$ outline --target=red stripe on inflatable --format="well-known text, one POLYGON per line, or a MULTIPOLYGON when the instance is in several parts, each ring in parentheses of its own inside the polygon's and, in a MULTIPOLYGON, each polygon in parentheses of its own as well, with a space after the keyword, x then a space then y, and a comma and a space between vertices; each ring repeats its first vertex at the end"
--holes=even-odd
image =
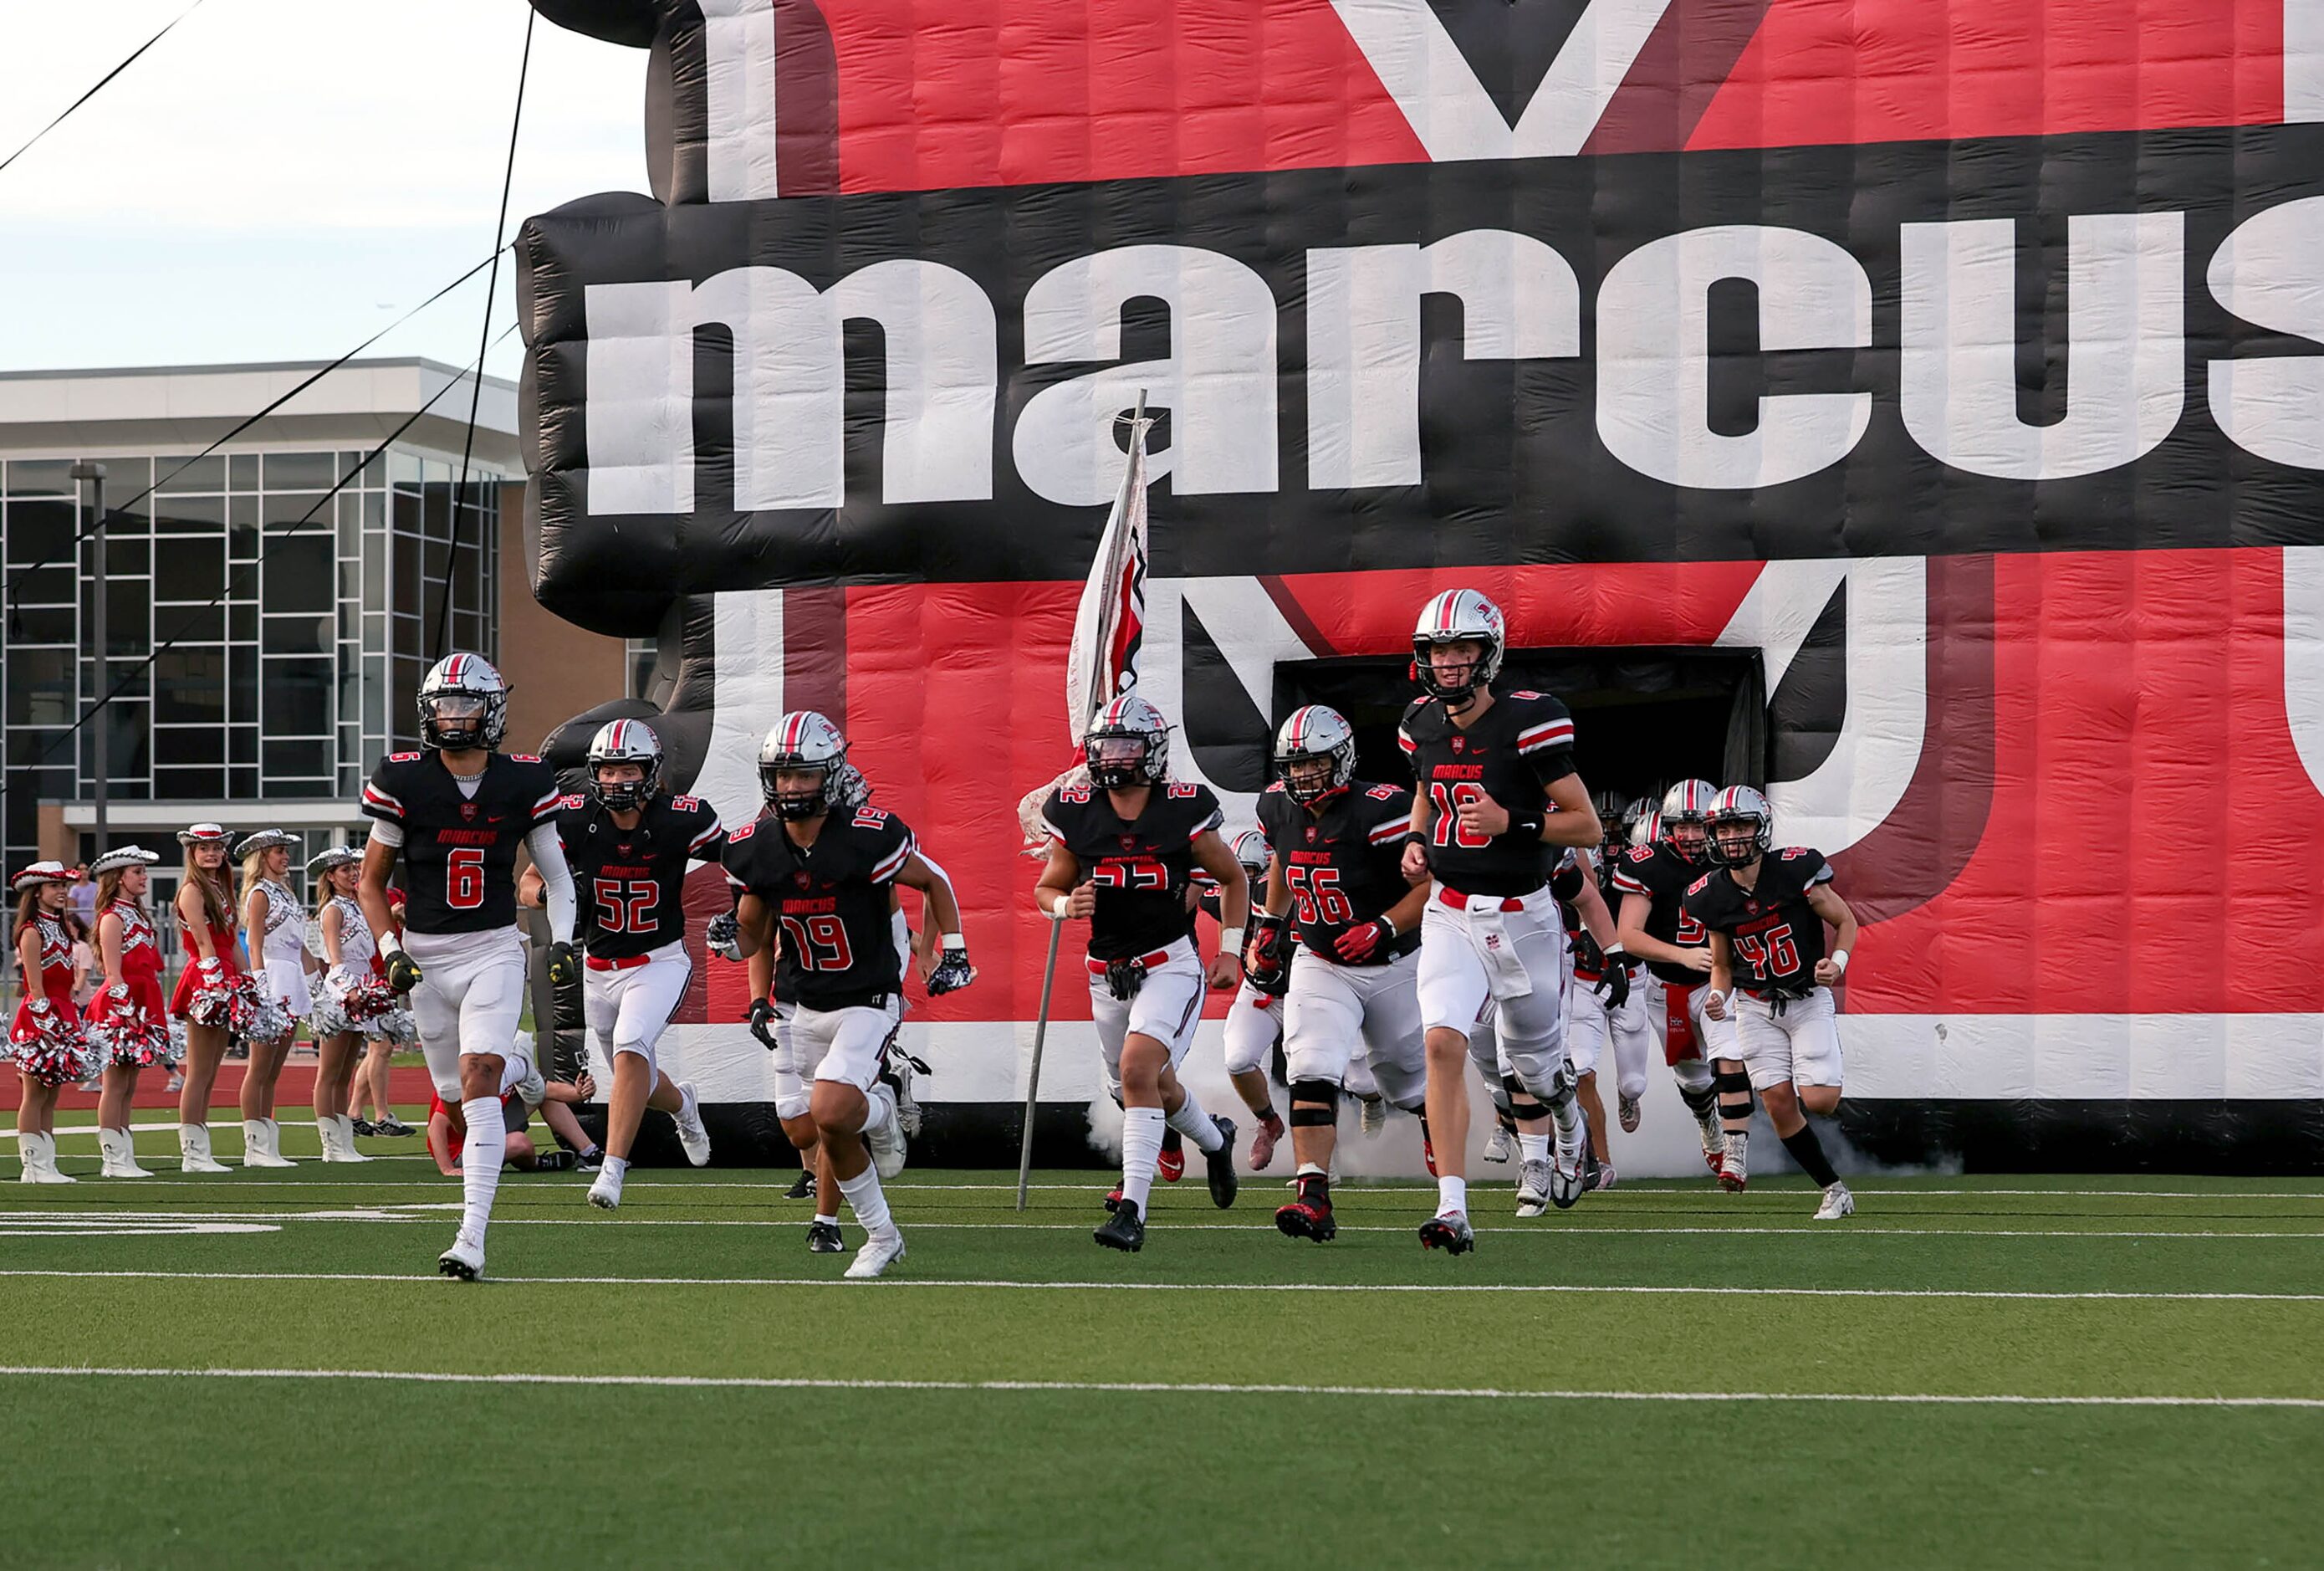
POLYGON ((2281 122, 2282 116, 2282 0, 1775 0, 1685 144, 1694 148, 1737 148, 2020 135, 2281 122))

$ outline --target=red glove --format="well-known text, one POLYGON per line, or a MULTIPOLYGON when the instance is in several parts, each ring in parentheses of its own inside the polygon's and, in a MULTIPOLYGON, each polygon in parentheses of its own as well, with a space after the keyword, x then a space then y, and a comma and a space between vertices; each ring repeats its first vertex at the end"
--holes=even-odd
POLYGON ((1341 959, 1351 964, 1360 964, 1369 962, 1395 935, 1384 921, 1376 919, 1350 928, 1336 939, 1334 947, 1341 959))

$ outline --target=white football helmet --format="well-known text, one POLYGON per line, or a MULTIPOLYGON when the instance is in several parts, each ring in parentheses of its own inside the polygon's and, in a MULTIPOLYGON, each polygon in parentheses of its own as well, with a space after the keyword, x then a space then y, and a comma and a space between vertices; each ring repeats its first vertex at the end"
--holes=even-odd
POLYGON ((438 661, 429 671, 417 695, 421 742, 426 748, 458 751, 497 748, 505 726, 508 687, 498 670, 480 655, 456 652, 438 661))
POLYGON ((1269 846, 1263 833, 1254 828, 1240 832, 1232 838, 1231 848, 1237 861, 1253 879, 1263 877, 1271 854, 1269 846))
POLYGON ((1455 709, 1464 707, 1477 690, 1488 687, 1499 674, 1506 647, 1506 623, 1499 607, 1479 591, 1465 588, 1442 592, 1429 601, 1421 613, 1414 635, 1414 679, 1427 693, 1455 709), (1477 642, 1484 651, 1457 681, 1440 677, 1431 663, 1431 652, 1436 646, 1465 641, 1477 642))
POLYGON ((1702 780, 1687 780, 1672 786, 1665 795, 1658 815, 1658 836, 1686 862, 1698 864, 1708 860, 1706 819, 1719 793, 1717 788, 1702 780))
POLYGON ((600 728, 593 738, 586 755, 587 790, 608 809, 627 812, 639 810, 658 789, 663 756, 658 735, 644 721, 617 718, 600 728), (608 783, 598 778, 601 765, 638 764, 643 771, 641 781, 608 783))
POLYGON ((869 787, 861 773, 848 762, 846 740, 835 725, 819 712, 801 710, 786 714, 768 734, 760 750, 759 765, 762 799, 781 818, 804 819, 862 806, 869 796, 869 787), (812 791, 781 791, 777 781, 784 772, 816 772, 822 779, 812 791))
POLYGON ((1115 698, 1100 711, 1084 735, 1085 758, 1093 782, 1102 790, 1127 790, 1162 783, 1167 779, 1169 729, 1159 710, 1132 691, 1115 698))
POLYGON ((1277 733, 1274 762, 1287 795, 1303 805, 1316 802, 1348 786, 1355 769, 1355 740, 1351 725, 1336 710, 1323 705, 1309 705, 1294 711, 1277 733), (1321 771, 1298 767, 1320 762, 1327 766, 1321 771))
POLYGON ((1748 866, 1771 848, 1773 837, 1773 808, 1760 791, 1748 786, 1732 786, 1720 792, 1706 815, 1707 853, 1711 862, 1727 866, 1748 866))

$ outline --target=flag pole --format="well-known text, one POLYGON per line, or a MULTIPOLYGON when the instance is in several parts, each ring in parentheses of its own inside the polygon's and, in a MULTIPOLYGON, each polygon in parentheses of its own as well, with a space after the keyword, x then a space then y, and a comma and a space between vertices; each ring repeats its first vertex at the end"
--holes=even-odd
MULTIPOLYGON (((1052 919, 1027 1085, 1015 1208, 1020 1214, 1027 1209, 1039 1081, 1051 1006, 1055 974, 1061 944, 1063 920, 1052 919)), ((1124 476, 1116 504, 1117 514, 1127 514, 1130 499, 1130 487, 1142 440, 1148 390, 1140 388, 1131 420, 1132 435, 1125 461, 1124 476)), ((1077 731, 1087 725, 1090 716, 1084 716, 1076 718, 1077 731)))

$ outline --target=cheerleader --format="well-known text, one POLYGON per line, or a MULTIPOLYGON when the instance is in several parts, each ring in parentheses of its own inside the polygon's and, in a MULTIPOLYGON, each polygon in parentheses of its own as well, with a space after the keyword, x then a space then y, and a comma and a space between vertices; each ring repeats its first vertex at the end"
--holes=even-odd
MULTIPOLYGON (((356 1069, 350 1111, 360 1115, 366 1099, 378 1117, 368 1124, 359 1115, 353 1121, 355 1133, 407 1139, 420 1132, 399 1120, 392 1110, 391 1084, 392 1056, 399 1049, 417 1046, 417 1030, 410 1009, 399 999, 397 1006, 380 1018, 376 1030, 369 1037, 364 1058, 356 1069)), ((401 939, 404 892, 392 885, 388 892, 392 932, 401 939)), ((384 956, 374 951, 368 964, 372 978, 384 982, 384 956)))
POLYGON ((159 860, 158 854, 130 845, 102 855, 89 865, 97 880, 97 939, 103 984, 84 1012, 92 1036, 103 1052, 103 1079, 97 1114, 102 1178, 148 1178, 153 1175, 135 1163, 131 1123, 134 1095, 141 1068, 168 1064, 173 1052, 160 979, 162 965, 154 928, 145 906, 150 867, 159 860))
POLYGON ((350 1085, 367 1036, 384 1040, 383 1010, 371 1008, 366 996, 375 994, 380 1004, 391 1003, 393 996, 374 975, 370 962, 377 948, 355 897, 363 851, 345 846, 329 848, 310 860, 307 869, 317 893, 316 919, 327 969, 309 1023, 318 1053, 314 1106, 325 1163, 370 1161, 355 1149, 354 1125, 348 1114, 350 1085))
POLYGON ((281 1125, 273 1117, 277 1078, 297 1034, 298 1022, 312 1012, 308 972, 320 968, 306 946, 305 908, 287 882, 295 836, 271 827, 245 836, 234 849, 242 864, 241 900, 244 948, 261 993, 278 1001, 288 1018, 277 1035, 248 1040, 249 1057, 240 1092, 246 1167, 289 1168, 298 1165, 280 1153, 281 1125))
POLYGON ((230 1036, 226 1000, 241 973, 235 962, 236 935, 233 892, 226 869, 229 836, 219 825, 204 823, 178 833, 184 855, 180 883, 172 904, 187 959, 170 1003, 171 1015, 185 1022, 188 1036, 180 1106, 181 1169, 186 1173, 219 1173, 230 1170, 213 1157, 208 1123, 211 1091, 230 1036))
POLYGON ((13 930, 23 994, 11 1030, 8 1050, 20 1076, 21 1095, 16 1124, 23 1183, 61 1184, 76 1181, 57 1169, 53 1130, 54 1112, 61 1087, 83 1078, 90 1059, 80 1021, 71 1004, 72 970, 70 936, 61 919, 69 899, 71 875, 59 862, 42 861, 26 867, 11 881, 20 901, 13 930))

